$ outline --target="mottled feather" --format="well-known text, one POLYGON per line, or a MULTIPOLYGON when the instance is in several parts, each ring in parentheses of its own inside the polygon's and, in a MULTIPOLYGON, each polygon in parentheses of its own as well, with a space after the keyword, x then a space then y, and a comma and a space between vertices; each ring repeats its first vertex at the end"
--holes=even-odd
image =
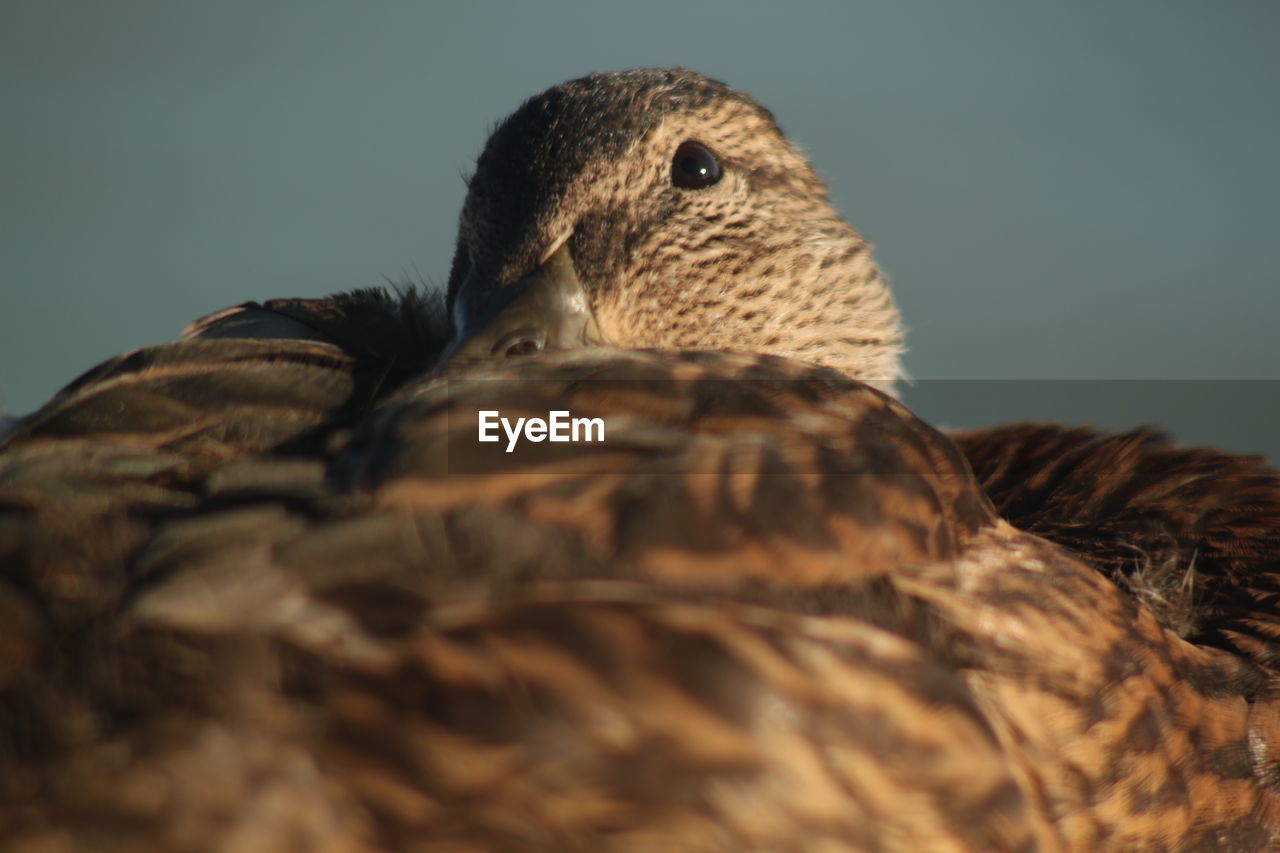
POLYGON ((450 285, 454 321, 490 317, 562 247, 608 348, 440 366, 454 329, 431 297, 363 291, 330 299, 247 303, 193 323, 185 342, 135 351, 92 370, 0 439, 0 848, 20 851, 537 851, 759 850, 938 851, 1259 850, 1279 845, 1280 731, 1272 650, 1275 476, 1252 460, 1174 448, 1157 437, 1031 426, 959 435, 959 447, 883 393, 900 374, 898 313, 866 243, 831 207, 822 184, 762 106, 723 85, 679 69, 588 76, 534 97, 496 130, 469 185, 450 285), (605 443, 478 444, 478 409, 515 416, 564 409, 605 421, 605 443), (726 176, 704 193, 671 186, 670 151, 692 137, 719 156, 726 176), (1207 578, 1181 599, 1181 578, 1207 578))

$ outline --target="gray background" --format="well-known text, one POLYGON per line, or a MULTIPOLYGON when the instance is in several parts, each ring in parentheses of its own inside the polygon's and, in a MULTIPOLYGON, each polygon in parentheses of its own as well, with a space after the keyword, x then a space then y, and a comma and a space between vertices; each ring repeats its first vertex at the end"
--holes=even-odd
POLYGON ((905 396, 927 419, 960 426, 1034 417, 1122 426, 1159 422, 1187 441, 1280 455, 1277 383, 1280 374, 1280 344, 1273 332, 1279 310, 1280 2, 884 0, 855 3, 632 2, 628 3, 216 2, 6 0, 0 8, 0 181, 0 409, 27 411, 94 362, 132 347, 173 339, 189 319, 243 299, 321 294, 404 276, 443 281, 466 173, 490 126, 536 90, 593 70, 682 63, 754 93, 810 152, 846 215, 877 243, 910 326, 908 368, 921 381, 905 396))

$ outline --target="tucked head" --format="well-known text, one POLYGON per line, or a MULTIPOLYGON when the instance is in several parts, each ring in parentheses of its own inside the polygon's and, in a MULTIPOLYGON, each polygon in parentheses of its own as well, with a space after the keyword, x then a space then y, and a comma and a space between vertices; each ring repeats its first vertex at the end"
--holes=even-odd
POLYGON ((900 376, 901 331, 898 313, 865 240, 831 207, 827 190, 808 162, 784 136, 769 112, 743 93, 684 69, 662 69, 596 74, 557 86, 529 100, 497 128, 480 156, 461 216, 449 292, 456 330, 451 353, 468 357, 506 356, 546 347, 596 345, 765 352, 830 365, 856 377, 888 384, 900 376))

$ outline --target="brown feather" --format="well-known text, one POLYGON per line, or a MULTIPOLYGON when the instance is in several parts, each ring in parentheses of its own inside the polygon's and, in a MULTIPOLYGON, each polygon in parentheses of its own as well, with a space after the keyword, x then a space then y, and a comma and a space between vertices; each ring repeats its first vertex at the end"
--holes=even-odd
POLYGON ((615 345, 656 351, 588 350, 437 369, 449 330, 439 303, 368 293, 242 305, 195 323, 186 342, 137 351, 94 369, 0 439, 0 849, 42 851, 1255 850, 1279 845, 1280 717, 1272 671, 1272 475, 1250 460, 1174 448, 1156 437, 1028 427, 959 436, 960 447, 857 378, 889 386, 898 375, 899 318, 866 242, 836 215, 812 170, 760 105, 722 85, 680 69, 589 76, 536 96, 496 131, 469 186, 451 284, 479 280, 483 299, 524 278, 571 225, 574 263, 599 324, 615 345), (558 407, 606 421, 604 444, 525 443, 514 452, 475 441, 478 409, 535 415, 558 407), (670 185, 670 151, 689 138, 711 147, 727 175, 704 192, 670 185), (1177 597, 1189 560, 1206 582, 1177 597))

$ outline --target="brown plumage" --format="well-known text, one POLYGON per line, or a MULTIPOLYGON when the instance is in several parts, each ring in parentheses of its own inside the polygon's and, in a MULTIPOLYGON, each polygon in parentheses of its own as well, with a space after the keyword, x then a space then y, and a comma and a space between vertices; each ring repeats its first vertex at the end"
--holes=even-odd
POLYGON ((1260 458, 1228 454, 1208 449, 1180 447, 1158 433, 1145 429, 1118 434, 1054 425, 1024 424, 953 435, 1000 514, 1017 526, 1070 548, 1140 599, 1169 627, 1193 642, 1241 653, 1273 672, 1280 672, 1280 476, 1260 458))
POLYGON ((451 282, 455 361, 430 376, 447 334, 438 304, 371 294, 242 306, 196 324, 190 340, 128 354, 86 374, 0 443, 0 732, 0 848, 22 850, 1254 850, 1276 845, 1280 722, 1268 655, 1247 644, 1267 639, 1272 476, 1251 461, 1175 450, 1151 437, 1111 438, 1056 428, 962 435, 958 446, 858 379, 897 378, 898 318, 864 242, 833 213, 812 173, 753 101, 686 71, 594 76, 539 95, 495 133, 472 181, 451 282), (563 409, 606 422, 603 444, 476 443, 477 410, 513 416, 563 409), (1151 607, 1156 582, 1125 585, 1124 543, 1138 543, 1160 567, 1213 556, 1215 592, 1185 609, 1151 607), (725 174, 703 188, 674 187, 672 152, 690 138, 710 146, 725 174), (584 341, 657 350, 592 349, 488 360, 582 335, 584 341), (1090 463, 1132 475, 1098 491, 1090 463), (1036 533, 1079 549, 1100 571, 1036 533), (1174 543, 1156 551, 1161 517, 1174 543))
POLYGON ((901 329, 898 312, 866 241, 834 211, 825 184, 782 133, 769 112, 746 95, 686 70, 658 70, 594 75, 561 85, 530 100, 496 129, 479 158, 460 218, 459 236, 448 287, 455 317, 467 331, 559 248, 567 249, 603 340, 613 346, 736 350, 802 358, 887 386, 900 376, 901 329), (684 189, 673 182, 673 155, 686 140, 705 145, 718 161, 721 179, 701 189, 684 189))

